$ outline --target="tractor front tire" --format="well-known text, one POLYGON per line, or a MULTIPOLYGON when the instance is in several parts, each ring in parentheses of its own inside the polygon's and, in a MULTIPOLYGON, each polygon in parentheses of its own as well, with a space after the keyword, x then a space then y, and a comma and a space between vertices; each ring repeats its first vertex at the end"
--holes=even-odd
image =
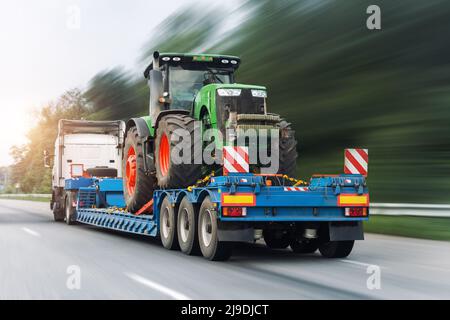
POLYGON ((136 127, 132 127, 128 130, 124 146, 122 166, 124 190, 124 196, 128 211, 133 213, 136 212, 152 199, 155 183, 154 177, 147 175, 144 169, 144 156, 143 147, 144 141, 139 135, 136 127))
POLYGON ((279 168, 278 173, 287 175, 293 177, 295 176, 296 168, 296 161, 298 156, 297 151, 297 142, 295 138, 295 133, 292 129, 290 123, 283 120, 279 124, 280 133, 279 144, 279 168))
POLYGON ((159 122, 156 134, 155 149, 155 155, 156 177, 158 185, 162 188, 180 188, 187 187, 196 183, 201 177, 201 161, 197 165, 193 159, 198 159, 202 160, 202 147, 201 140, 197 141, 198 147, 194 149, 195 141, 194 131, 195 129, 195 119, 187 115, 179 114, 170 114, 163 117, 159 122), (175 160, 174 156, 178 157, 175 160))

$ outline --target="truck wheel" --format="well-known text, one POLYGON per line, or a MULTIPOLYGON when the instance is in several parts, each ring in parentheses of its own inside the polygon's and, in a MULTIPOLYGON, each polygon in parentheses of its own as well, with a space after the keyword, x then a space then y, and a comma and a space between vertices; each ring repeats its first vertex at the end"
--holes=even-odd
POLYGON ((57 204, 55 203, 53 206, 53 211, 54 221, 56 222, 60 222, 64 221, 65 217, 64 210, 62 210, 59 208, 57 208, 57 204))
POLYGON ((354 240, 350 240, 352 241, 332 241, 326 242, 322 244, 319 246, 319 250, 322 255, 323 256, 327 258, 343 258, 348 256, 351 252, 354 245, 354 240))
POLYGON ((193 205, 186 196, 184 197, 180 204, 178 212, 177 233, 180 250, 184 253, 188 255, 194 255, 199 253, 200 249, 197 235, 198 219, 198 213, 195 209, 193 205))
POLYGON ((198 148, 194 148, 194 129, 195 119, 189 116, 180 114, 171 114, 165 116, 159 121, 156 135, 155 148, 155 155, 156 177, 159 186, 163 188, 183 188, 195 184, 197 180, 201 178, 201 164, 195 164, 194 159, 196 158, 195 151, 200 152, 198 156, 201 160, 201 140, 198 148), (180 155, 183 159, 172 159, 173 154, 180 155), (184 155, 183 151, 189 151, 190 155, 184 155), (183 160, 184 163, 179 163, 183 160))
POLYGON ((164 247, 169 250, 174 250, 178 249, 177 232, 176 222, 177 222, 176 212, 175 212, 174 208, 167 197, 163 201, 161 205, 159 222, 160 228, 160 235, 161 241, 164 247))
POLYGON ((307 254, 313 253, 317 251, 319 244, 317 240, 302 241, 296 240, 291 240, 290 245, 291 248, 294 253, 307 254))
POLYGON ((295 133, 292 129, 289 123, 283 120, 279 124, 280 133, 279 148, 279 167, 278 174, 285 174, 289 176, 295 176, 296 168, 296 161, 298 156, 296 148, 297 148, 297 142, 295 138, 295 133))
POLYGON ((73 192, 69 192, 66 194, 65 203, 65 219, 64 219, 67 225, 71 225, 75 224, 76 220, 76 208, 73 206, 74 194, 73 192))
POLYGON ((152 199, 154 188, 154 177, 146 175, 144 168, 143 142, 141 136, 140 138, 136 127, 131 127, 128 131, 124 145, 122 167, 124 175, 123 179, 124 191, 124 198, 127 206, 127 210, 132 213, 136 212, 152 199))
POLYGON ((218 223, 215 208, 208 195, 204 200, 200 208, 198 220, 198 235, 200 248, 203 255, 206 259, 213 261, 225 261, 232 255, 232 243, 228 242, 220 242, 218 238, 218 223))
POLYGON ((267 246, 268 247, 272 249, 284 249, 288 247, 290 243, 290 239, 288 234, 277 232, 273 230, 265 229, 264 231, 263 229, 263 234, 264 240, 267 246))

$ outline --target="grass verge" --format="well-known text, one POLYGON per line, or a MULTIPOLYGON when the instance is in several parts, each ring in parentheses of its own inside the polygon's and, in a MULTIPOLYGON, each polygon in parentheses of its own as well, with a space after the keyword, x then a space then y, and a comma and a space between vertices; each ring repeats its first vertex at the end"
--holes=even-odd
POLYGON ((50 200, 51 199, 47 197, 43 197, 25 196, 4 196, 0 195, 0 199, 20 200, 28 201, 45 202, 49 202, 50 200))
POLYGON ((364 223, 364 228, 365 232, 384 234, 426 239, 450 241, 450 218, 430 217, 404 216, 393 216, 371 215, 369 221, 364 223))

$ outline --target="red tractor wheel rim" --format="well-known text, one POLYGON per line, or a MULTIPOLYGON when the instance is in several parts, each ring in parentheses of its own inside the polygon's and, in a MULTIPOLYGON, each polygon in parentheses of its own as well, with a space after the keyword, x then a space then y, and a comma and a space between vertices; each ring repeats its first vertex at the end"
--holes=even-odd
POLYGON ((162 176, 166 176, 168 174, 170 162, 170 149, 169 142, 168 138, 166 134, 163 134, 160 141, 159 152, 159 168, 162 175, 162 176))
POLYGON ((129 195, 133 195, 135 191, 136 185, 137 168, 136 157, 136 153, 134 147, 131 146, 128 151, 127 157, 126 168, 126 187, 129 195))

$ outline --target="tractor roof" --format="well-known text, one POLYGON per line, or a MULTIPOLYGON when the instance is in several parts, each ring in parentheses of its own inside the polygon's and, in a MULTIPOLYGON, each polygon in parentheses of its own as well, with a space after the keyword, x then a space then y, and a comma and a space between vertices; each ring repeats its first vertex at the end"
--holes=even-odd
POLYGON ((145 70, 144 75, 147 79, 149 73, 153 68, 154 64, 156 60, 159 64, 182 65, 198 65, 202 64, 212 68, 228 68, 236 70, 239 66, 241 61, 239 57, 230 55, 208 54, 180 53, 163 53, 155 52, 153 56, 153 60, 150 64, 145 70))

